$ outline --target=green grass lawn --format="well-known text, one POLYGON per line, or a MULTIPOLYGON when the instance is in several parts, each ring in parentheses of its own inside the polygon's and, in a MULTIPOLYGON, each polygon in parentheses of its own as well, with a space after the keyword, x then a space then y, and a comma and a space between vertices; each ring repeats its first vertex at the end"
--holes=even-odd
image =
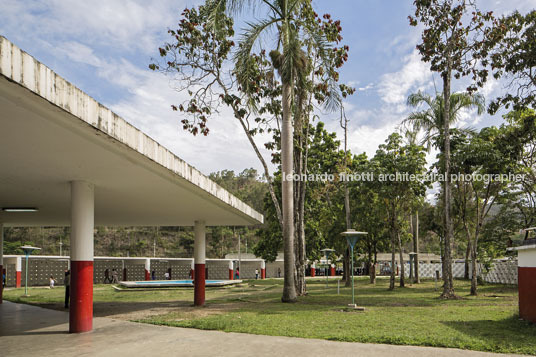
MULTIPOLYGON (((280 303, 282 280, 253 281, 238 287, 207 290, 207 308, 192 308, 193 289, 175 289, 152 291, 116 292, 109 286, 97 285, 93 294, 97 312, 99 304, 121 306, 140 302, 149 307, 167 302, 173 307, 164 314, 145 317, 136 321, 163 325, 258 334, 315 338, 340 341, 380 343, 448 347, 486 351, 512 353, 536 354, 536 325, 518 319, 517 288, 491 284, 480 287, 478 298, 469 296, 469 282, 456 280, 455 285, 459 300, 440 300, 439 291, 435 291, 433 280, 389 292, 387 279, 378 279, 377 285, 369 285, 365 279, 356 280, 356 303, 366 308, 365 312, 346 311, 345 306, 351 302, 351 288, 341 288, 337 295, 336 280, 331 280, 329 289, 325 289, 325 279, 308 280, 308 295, 299 298, 297 303, 287 304, 280 303)), ((55 307, 62 306, 63 289, 30 289, 31 298, 20 298, 22 289, 6 291, 3 296, 8 300, 55 307)))

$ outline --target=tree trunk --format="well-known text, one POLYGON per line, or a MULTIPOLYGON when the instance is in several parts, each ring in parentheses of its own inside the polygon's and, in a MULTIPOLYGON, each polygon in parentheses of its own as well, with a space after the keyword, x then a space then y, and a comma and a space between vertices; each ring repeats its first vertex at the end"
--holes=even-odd
POLYGON ((451 78, 452 58, 447 53, 447 67, 446 72, 443 76, 443 89, 444 113, 443 117, 444 123, 443 136, 444 134, 444 151, 443 149, 444 159, 445 176, 444 185, 444 267, 443 278, 444 282, 443 287, 442 298, 455 298, 452 273, 452 266, 451 247, 453 236, 453 230, 451 212, 451 189, 450 166, 450 102, 451 78))
POLYGON ((472 270, 471 277, 471 284, 470 295, 475 296, 477 295, 477 259, 476 248, 476 244, 472 247, 471 252, 471 266, 472 270))
MULTIPOLYGON (((298 223, 296 248, 296 281, 297 295, 301 296, 306 294, 305 267, 306 260, 305 247, 305 207, 306 181, 301 180, 296 183, 297 199, 298 215, 297 219, 298 223)), ((308 127, 308 123, 304 123, 307 127, 304 135, 302 126, 295 129, 300 133, 299 141, 298 170, 299 175, 307 173, 307 147, 308 127)), ((302 115, 300 109, 298 115, 302 115)))
POLYGON ((399 232, 397 235, 399 253, 400 269, 400 287, 405 287, 405 271, 403 255, 403 251, 400 234, 399 232))
POLYGON ((471 253, 472 251, 471 246, 471 240, 469 236, 468 237, 467 248, 466 250, 464 266, 464 279, 469 280, 469 260, 472 256, 471 253))
MULTIPOLYGON (((267 181, 268 185, 268 189, 273 203, 276 211, 276 215, 281 229, 283 232, 283 218, 280 204, 275 192, 272 178, 271 178, 267 163, 266 162, 252 136, 244 120, 239 112, 240 108, 233 104, 232 107, 234 114, 235 118, 237 118, 241 125, 250 143, 263 167, 265 177, 267 181)), ((218 82, 220 86, 224 91, 225 95, 229 95, 228 89, 224 82, 218 77, 218 82)))
POLYGON ((282 302, 295 302, 297 298, 294 277, 295 270, 294 239, 294 220, 293 173, 293 132, 290 103, 291 99, 291 83, 283 83, 282 94, 282 100, 283 118, 281 132, 281 155, 282 177, 282 198, 283 230, 284 252, 284 285, 283 289, 282 302))
POLYGON ((374 246, 374 258, 370 271, 370 282, 371 284, 375 284, 376 282, 376 271, 377 257, 377 253, 376 246, 374 246))
POLYGON ((414 242, 414 283, 420 284, 419 269, 419 213, 417 209, 415 217, 417 219, 415 220, 414 233, 413 237, 414 239, 413 244, 414 242))
MULTIPOLYGON (((396 235, 397 237, 396 226, 395 228, 393 223, 391 226, 391 254, 392 252, 391 261, 391 270, 390 279, 389 290, 394 290, 395 286, 396 263, 395 257, 396 251, 396 235)), ((390 219, 393 220, 393 218, 390 219)))

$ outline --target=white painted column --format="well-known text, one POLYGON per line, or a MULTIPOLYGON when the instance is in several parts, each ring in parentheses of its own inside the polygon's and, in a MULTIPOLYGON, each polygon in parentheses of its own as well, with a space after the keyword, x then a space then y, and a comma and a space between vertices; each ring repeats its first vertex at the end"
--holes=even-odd
POLYGON ((264 260, 262 260, 261 263, 261 279, 266 279, 266 264, 264 260))
POLYGON ((71 293, 70 316, 70 323, 69 328, 70 332, 84 332, 92 330, 93 307, 93 271, 94 249, 94 186, 90 183, 83 181, 71 181, 71 238, 70 242, 71 274, 70 295, 71 293))
POLYGON ((21 256, 17 256, 15 260, 16 287, 16 288, 20 288, 22 285, 21 286, 22 270, 22 258, 21 256))
POLYGON ((195 266, 194 271, 195 276, 194 279, 194 306, 203 306, 205 301, 205 243, 206 245, 205 239, 206 227, 204 221, 194 221, 194 262, 195 266))
POLYGON ((146 281, 151 280, 151 276, 150 272, 151 270, 150 258, 146 258, 145 260, 144 267, 145 272, 144 277, 146 281))
POLYGON ((233 280, 234 270, 233 261, 231 260, 228 261, 229 265, 229 280, 233 280))

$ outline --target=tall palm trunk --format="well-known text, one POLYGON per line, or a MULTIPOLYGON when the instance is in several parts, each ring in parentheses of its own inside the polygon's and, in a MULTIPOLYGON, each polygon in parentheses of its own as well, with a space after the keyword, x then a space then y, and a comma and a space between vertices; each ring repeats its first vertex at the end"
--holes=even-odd
POLYGON ((282 299, 283 302, 295 302, 297 297, 295 283, 295 267, 294 244, 294 208, 293 185, 293 132, 290 103, 291 99, 291 84, 284 81, 282 85, 282 101, 283 117, 281 131, 281 155, 282 177, 282 196, 283 230, 284 252, 284 285, 282 299))
POLYGON ((396 261, 395 257, 396 253, 397 226, 396 223, 395 210, 393 208, 390 219, 391 223, 391 270, 390 279, 389 290, 394 290, 395 287, 396 261))
POLYGON ((444 140, 443 157, 444 155, 444 171, 445 175, 444 182, 444 253, 443 276, 444 283, 443 286, 443 291, 441 295, 444 298, 451 298, 455 296, 454 291, 452 273, 452 266, 451 247, 453 236, 453 230, 451 212, 451 197, 450 158, 450 102, 451 78, 452 58, 447 54, 447 68, 443 78, 443 90, 444 110, 443 114, 444 126, 443 130, 444 140))
POLYGON ((414 237, 413 243, 414 253, 414 283, 420 284, 419 269, 419 214, 418 209, 415 214, 415 221, 413 239, 414 237))
MULTIPOLYGON (((351 221, 351 211, 349 193, 348 181, 346 179, 344 182, 344 193, 345 213, 346 229, 347 231, 352 228, 351 221)), ((348 128, 348 121, 344 114, 344 109, 341 103, 341 125, 344 119, 344 126, 343 124, 344 132, 344 171, 346 172, 348 160, 347 154, 348 154, 347 146, 348 144, 348 128)), ((348 287, 351 285, 351 273, 349 274, 345 274, 345 279, 346 281, 345 286, 348 287)), ((347 265, 350 266, 350 259, 353 259, 350 256, 350 249, 348 248, 347 250, 349 254, 345 255, 345 258, 348 257, 347 265)))

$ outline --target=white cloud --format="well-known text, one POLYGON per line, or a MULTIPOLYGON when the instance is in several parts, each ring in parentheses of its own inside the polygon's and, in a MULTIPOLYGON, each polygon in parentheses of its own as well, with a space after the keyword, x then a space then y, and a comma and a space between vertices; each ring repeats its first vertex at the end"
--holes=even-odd
POLYGON ((103 61, 94 53, 93 49, 85 45, 75 41, 70 41, 62 43, 57 49, 57 52, 65 56, 74 61, 91 65, 96 67, 100 67, 103 65, 103 61))
MULTIPOLYGON (((415 50, 403 59, 404 66, 399 71, 382 75, 378 87, 378 92, 383 102, 392 105, 400 105, 405 103, 408 95, 412 92, 430 87, 432 80, 432 75, 427 64, 421 61, 420 54, 415 50)), ((398 111, 403 110, 399 106, 398 111)))

